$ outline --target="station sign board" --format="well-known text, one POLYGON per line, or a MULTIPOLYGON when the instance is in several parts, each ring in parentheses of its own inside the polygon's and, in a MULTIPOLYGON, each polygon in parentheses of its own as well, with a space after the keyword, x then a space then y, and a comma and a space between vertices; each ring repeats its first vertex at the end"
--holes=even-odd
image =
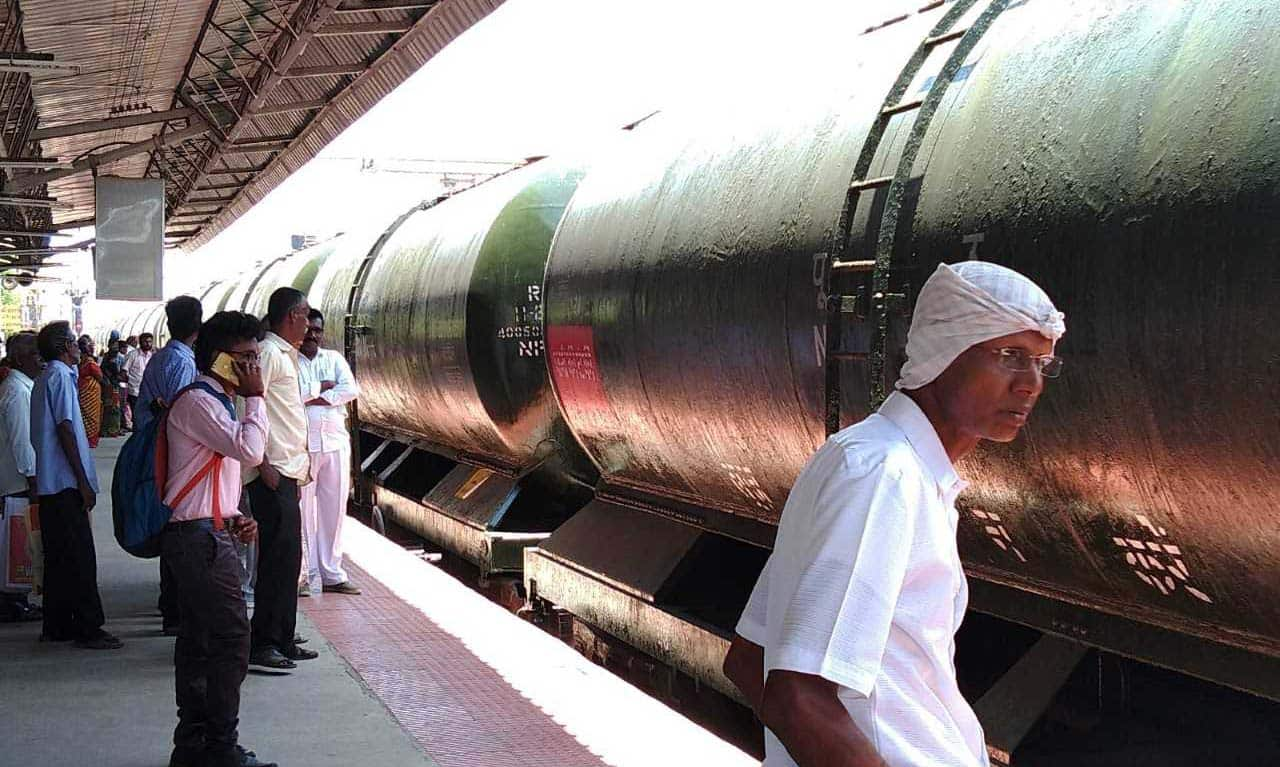
POLYGON ((130 179, 100 175, 96 180, 95 270, 96 294, 97 299, 126 300, 158 300, 162 298, 162 273, 164 234, 164 183, 158 179, 130 179))

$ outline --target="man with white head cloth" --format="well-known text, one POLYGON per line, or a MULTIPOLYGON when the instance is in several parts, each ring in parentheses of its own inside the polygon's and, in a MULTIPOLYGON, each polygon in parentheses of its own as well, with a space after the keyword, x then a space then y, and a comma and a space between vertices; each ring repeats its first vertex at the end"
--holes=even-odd
POLYGON ((983 440, 1009 443, 1026 423, 1047 378, 1057 377, 1063 364, 1052 353, 1066 326, 1045 291, 1017 272, 988 262, 940 265, 921 290, 908 336, 906 361, 896 388, 875 414, 831 437, 802 470, 786 502, 774 547, 740 621, 724 668, 766 725, 766 767, 869 765, 975 767, 988 765, 981 725, 958 689, 954 665, 954 639, 967 607, 967 586, 957 549, 955 499, 965 486, 953 466, 983 440))

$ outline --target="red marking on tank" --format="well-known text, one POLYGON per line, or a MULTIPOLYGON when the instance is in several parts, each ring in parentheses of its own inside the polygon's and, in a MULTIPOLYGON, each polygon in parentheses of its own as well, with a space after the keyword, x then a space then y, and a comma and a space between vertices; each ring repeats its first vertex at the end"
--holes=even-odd
POLYGON ((547 343, 549 366, 551 375, 562 402, 567 406, 596 410, 608 409, 608 402, 598 367, 592 327, 583 325, 547 326, 547 343))

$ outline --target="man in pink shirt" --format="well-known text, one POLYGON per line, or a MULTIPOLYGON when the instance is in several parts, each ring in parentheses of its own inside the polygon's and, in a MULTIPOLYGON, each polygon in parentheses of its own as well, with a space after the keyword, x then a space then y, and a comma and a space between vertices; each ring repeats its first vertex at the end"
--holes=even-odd
POLYGON ((252 467, 262 462, 268 430, 263 398, 263 381, 258 362, 258 320, 242 312, 219 312, 202 325, 194 351, 198 374, 193 384, 179 394, 165 417, 169 473, 165 480, 163 498, 173 512, 162 538, 163 554, 171 566, 181 616, 174 657, 178 717, 170 766, 271 767, 237 744, 240 689, 248 667, 250 627, 240 584, 240 567, 232 536, 245 543, 257 537, 257 523, 238 512, 241 463, 252 467), (245 399, 245 417, 237 421, 231 398, 235 394, 245 399))

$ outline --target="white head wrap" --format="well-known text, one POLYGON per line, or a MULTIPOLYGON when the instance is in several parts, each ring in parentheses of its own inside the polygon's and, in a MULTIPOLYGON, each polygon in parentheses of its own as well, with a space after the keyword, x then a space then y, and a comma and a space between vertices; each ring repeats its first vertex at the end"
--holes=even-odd
POLYGON ((906 346, 907 361, 896 384, 897 389, 917 389, 933 381, 968 348, 991 339, 1032 329, 1055 342, 1065 333, 1064 316, 1041 288, 1025 276, 1003 266, 981 261, 967 261, 953 265, 941 264, 922 287, 913 315, 906 346))

